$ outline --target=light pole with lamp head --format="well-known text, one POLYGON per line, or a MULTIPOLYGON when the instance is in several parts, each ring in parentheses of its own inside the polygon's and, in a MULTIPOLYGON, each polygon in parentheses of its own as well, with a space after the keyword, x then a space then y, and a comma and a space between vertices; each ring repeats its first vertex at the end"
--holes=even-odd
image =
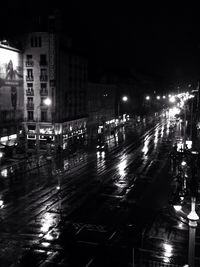
POLYGON ((195 265, 194 260, 195 262, 195 237, 196 233, 197 221, 199 220, 199 216, 197 214, 195 210, 196 201, 196 197, 191 197, 191 211, 188 215, 187 217, 189 221, 189 242, 188 257, 188 261, 189 267, 194 267, 195 265))
POLYGON ((3 152, 0 151, 0 169, 1 167, 1 160, 3 156, 3 152))
MULTIPOLYGON (((37 152, 38 155, 39 145, 39 137, 40 131, 39 127, 40 129, 39 124, 40 119, 39 112, 39 108, 41 108, 41 104, 37 106, 37 142, 36 146, 37 152)), ((46 106, 48 107, 49 106, 52 104, 52 100, 48 97, 44 99, 42 103, 46 106)))
POLYGON ((120 107, 121 99, 123 102, 127 102, 128 101, 128 97, 124 95, 125 96, 123 96, 119 99, 117 109, 117 114, 119 120, 120 114, 120 107))

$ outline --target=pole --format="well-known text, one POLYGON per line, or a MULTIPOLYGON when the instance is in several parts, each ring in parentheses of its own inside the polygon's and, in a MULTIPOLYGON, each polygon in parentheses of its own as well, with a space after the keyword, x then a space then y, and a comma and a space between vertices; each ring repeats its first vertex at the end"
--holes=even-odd
POLYGON ((196 227, 192 226, 191 221, 189 221, 189 246, 188 257, 188 261, 189 267, 193 267, 195 266, 194 262, 195 258, 195 239, 196 231, 196 227))
POLYGON ((196 232, 197 222, 199 219, 199 218, 195 210, 196 199, 195 197, 191 197, 191 211, 189 215, 187 217, 189 220, 189 242, 188 257, 188 261, 189 267, 195 267, 195 238, 196 232))
POLYGON ((117 117, 119 120, 120 112, 120 101, 118 100, 117 113, 117 117))
POLYGON ((186 105, 184 105, 184 127, 183 131, 184 129, 183 138, 183 149, 185 149, 186 143, 186 105))

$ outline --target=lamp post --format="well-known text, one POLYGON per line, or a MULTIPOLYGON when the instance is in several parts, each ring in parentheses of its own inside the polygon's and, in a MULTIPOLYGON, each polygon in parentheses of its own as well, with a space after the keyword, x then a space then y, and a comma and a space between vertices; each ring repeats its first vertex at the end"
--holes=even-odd
POLYGON ((120 98, 118 102, 117 111, 117 115, 119 119, 120 113, 120 107, 121 99, 123 102, 127 102, 128 101, 128 97, 126 96, 124 96, 120 98))
MULTIPOLYGON (((39 126, 39 116, 40 118, 39 113, 39 109, 41 106, 42 105, 38 105, 36 110, 37 116, 37 140, 36 147, 37 153, 38 155, 39 145, 39 129, 40 131, 39 126)), ((46 106, 47 106, 47 107, 51 105, 52 102, 50 98, 48 97, 45 99, 44 99, 42 103, 46 106)))
POLYGON ((3 156, 3 154, 0 150, 0 169, 1 167, 1 160, 3 156))
POLYGON ((195 210, 196 199, 195 197, 191 197, 191 211, 188 215, 187 217, 189 220, 189 242, 188 257, 188 261, 189 267, 194 267, 195 255, 195 237, 196 233, 197 221, 199 220, 199 216, 197 214, 195 210))

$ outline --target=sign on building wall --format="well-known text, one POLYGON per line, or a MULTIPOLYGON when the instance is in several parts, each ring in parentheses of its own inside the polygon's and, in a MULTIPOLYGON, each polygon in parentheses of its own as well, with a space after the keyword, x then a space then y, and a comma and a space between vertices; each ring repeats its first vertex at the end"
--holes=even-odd
POLYGON ((23 100, 24 96, 23 89, 23 72, 22 55, 18 52, 14 50, 11 50, 6 48, 0 47, 0 109, 3 110, 12 110, 23 109, 23 105, 24 101, 23 100))

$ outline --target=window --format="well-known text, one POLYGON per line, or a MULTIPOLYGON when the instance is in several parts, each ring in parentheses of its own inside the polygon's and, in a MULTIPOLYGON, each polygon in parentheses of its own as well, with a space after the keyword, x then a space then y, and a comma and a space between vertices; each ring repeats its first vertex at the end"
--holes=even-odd
POLYGON ((28 120, 33 120, 33 111, 28 111, 28 120))
POLYGON ((28 89, 33 90, 33 83, 27 83, 27 85, 28 89))
POLYGON ((41 121, 44 121, 42 122, 47 121, 47 112, 45 111, 41 111, 41 121))
POLYGON ((32 60, 32 56, 33 55, 29 54, 25 57, 27 57, 27 61, 32 60))
POLYGON ((45 91, 46 89, 47 91, 47 84, 45 83, 41 83, 41 89, 45 91))
POLYGON ((33 97, 28 97, 27 100, 28 104, 31 104, 29 105, 33 104, 33 97))
POLYGON ((41 47, 42 45, 41 35, 40 37, 39 35, 38 40, 38 46, 41 47))
POLYGON ((31 39, 31 47, 41 47, 42 45, 42 41, 41 36, 32 36, 31 39))
POLYGON ((47 69, 41 69, 41 76, 45 76, 43 77, 47 76, 47 69))
POLYGON ((45 54, 41 54, 40 57, 40 65, 47 65, 47 58, 45 54))
POLYGON ((29 78, 33 78, 33 70, 31 69, 27 69, 27 77, 29 78))

